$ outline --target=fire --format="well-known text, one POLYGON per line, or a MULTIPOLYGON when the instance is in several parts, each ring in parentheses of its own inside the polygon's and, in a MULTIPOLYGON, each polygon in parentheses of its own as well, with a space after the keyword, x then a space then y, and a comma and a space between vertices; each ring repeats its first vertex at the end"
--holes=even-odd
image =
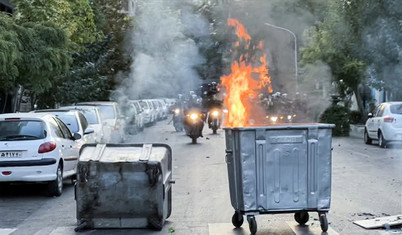
POLYGON ((268 72, 266 56, 263 51, 263 42, 261 41, 250 51, 251 37, 247 32, 243 25, 236 19, 228 19, 228 25, 235 27, 235 31, 238 39, 235 44, 236 48, 237 48, 247 51, 246 53, 240 55, 239 58, 234 60, 231 66, 231 72, 229 75, 221 77, 222 86, 225 86, 227 95, 226 96, 224 102, 229 111, 225 122, 225 126, 230 127, 239 127, 250 126, 249 121, 252 108, 256 105, 256 100, 259 94, 266 89, 271 94, 273 91, 270 77, 268 76, 268 72), (250 54, 254 54, 254 56, 250 56, 250 54))

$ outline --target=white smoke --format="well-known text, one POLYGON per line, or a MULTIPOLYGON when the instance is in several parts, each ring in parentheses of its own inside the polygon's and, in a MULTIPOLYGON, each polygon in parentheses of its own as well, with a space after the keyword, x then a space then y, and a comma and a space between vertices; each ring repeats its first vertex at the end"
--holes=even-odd
POLYGON ((207 24, 203 18, 180 6, 186 1, 172 1, 150 0, 140 4, 135 20, 136 28, 131 40, 134 45, 133 62, 131 66, 131 73, 128 79, 123 82, 123 89, 125 94, 131 99, 166 97, 173 97, 177 94, 192 90, 201 82, 195 67, 204 63, 205 59, 199 55, 198 47, 194 41, 189 35, 196 37, 209 34, 207 24))

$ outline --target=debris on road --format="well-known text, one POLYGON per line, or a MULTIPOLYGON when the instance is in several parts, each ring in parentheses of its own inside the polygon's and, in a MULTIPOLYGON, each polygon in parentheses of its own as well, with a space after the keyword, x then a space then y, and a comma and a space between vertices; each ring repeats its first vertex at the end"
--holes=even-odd
POLYGON ((390 229, 390 227, 395 226, 402 226, 402 214, 398 215, 381 217, 379 217, 372 219, 370 219, 355 221, 353 223, 367 229, 379 228, 383 228, 390 229))

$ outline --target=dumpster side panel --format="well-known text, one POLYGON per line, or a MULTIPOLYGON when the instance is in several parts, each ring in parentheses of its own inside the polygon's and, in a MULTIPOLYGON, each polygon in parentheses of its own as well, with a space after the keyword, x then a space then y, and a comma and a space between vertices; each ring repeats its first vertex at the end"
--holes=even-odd
POLYGON ((331 125, 311 124, 311 125, 260 127, 254 128, 250 127, 240 128, 225 128, 226 140, 227 162, 231 202, 235 210, 254 213, 256 212, 265 213, 282 211, 309 210, 328 211, 330 205, 331 183, 331 125))
POLYGON ((170 147, 166 146, 134 145, 97 145, 85 146, 81 153, 78 165, 77 182, 75 186, 75 196, 77 207, 77 218, 78 224, 87 223, 87 228, 138 228, 151 226, 160 229, 164 222, 171 212, 171 169, 172 163, 170 147))
POLYGON ((331 199, 332 163, 332 152, 331 154, 332 146, 332 129, 320 129, 319 136, 319 146, 318 153, 319 157, 317 173, 319 177, 318 180, 318 195, 317 210, 328 211, 330 207, 331 199))
POLYGON ((267 174, 266 185, 267 191, 266 204, 265 208, 272 209, 302 209, 307 207, 307 139, 306 130, 295 129, 297 130, 267 130, 266 135, 267 141, 266 146, 266 158, 269 160, 266 162, 267 174))

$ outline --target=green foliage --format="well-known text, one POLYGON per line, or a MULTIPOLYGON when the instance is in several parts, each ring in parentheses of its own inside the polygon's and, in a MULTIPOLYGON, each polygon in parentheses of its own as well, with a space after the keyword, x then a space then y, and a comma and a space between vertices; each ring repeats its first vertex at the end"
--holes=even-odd
POLYGON ((6 91, 13 87, 15 80, 19 73, 18 68, 16 61, 20 59, 21 55, 20 51, 21 43, 19 39, 17 34, 14 29, 17 27, 9 16, 5 14, 0 12, 0 78, 1 90, 6 91))
POLYGON ((94 22, 94 13, 90 5, 89 0, 77 0, 73 1, 67 0, 54 0, 50 1, 36 0, 11 0, 16 6, 14 14, 19 23, 30 22, 42 23, 43 22, 52 22, 67 33, 67 37, 71 42, 70 46, 75 50, 79 50, 84 43, 92 43, 98 38, 102 37, 101 33, 96 31, 96 26, 94 22))
POLYGON ((362 116, 361 112, 357 111, 351 111, 350 114, 350 124, 362 124, 362 116))
POLYGON ((35 94, 40 94, 52 87, 52 81, 54 77, 66 72, 71 61, 67 46, 67 38, 63 30, 51 23, 45 23, 39 24, 30 22, 32 23, 25 23, 17 32, 21 41, 22 47, 21 53, 24 55, 16 62, 18 63, 19 75, 16 81, 19 84, 30 90, 35 94))
POLYGON ((112 88, 111 80, 110 77, 102 75, 103 68, 106 67, 110 57, 114 53, 106 47, 111 40, 111 37, 106 37, 101 41, 87 45, 83 51, 79 53, 75 53, 73 57, 74 61, 70 70, 66 73, 55 77, 53 89, 46 92, 38 97, 38 104, 40 108, 53 107, 56 103, 67 104, 75 103, 80 101, 103 100, 108 100, 109 92, 112 88))
POLYGON ((326 109, 320 117, 320 122, 322 123, 326 123, 335 124, 335 128, 333 130, 333 136, 349 136, 350 127, 350 123, 349 119, 350 117, 350 113, 349 109, 343 106, 337 105, 331 105, 330 107, 326 109))

